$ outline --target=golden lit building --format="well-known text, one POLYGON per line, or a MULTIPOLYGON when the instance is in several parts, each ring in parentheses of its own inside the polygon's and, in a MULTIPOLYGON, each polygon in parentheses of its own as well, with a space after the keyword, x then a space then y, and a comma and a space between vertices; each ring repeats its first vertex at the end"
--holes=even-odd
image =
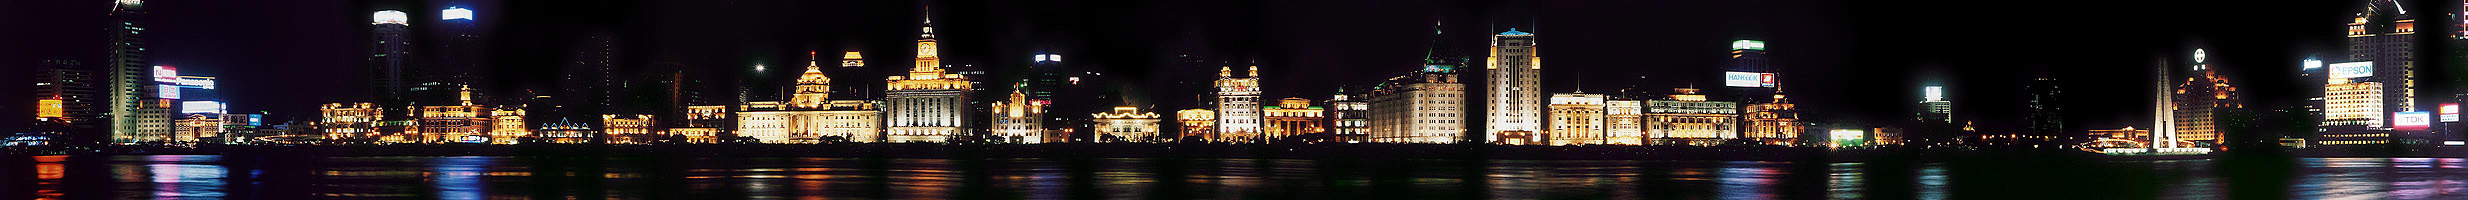
POLYGON ((1694 88, 1676 89, 1677 94, 1671 95, 1669 99, 1645 101, 1647 113, 1643 115, 1648 143, 1662 145, 1695 145, 1704 146, 1720 144, 1724 140, 1738 138, 1738 108, 1734 102, 1709 101, 1694 88))
POLYGON ((176 103, 171 99, 148 99, 139 101, 139 107, 135 112, 135 134, 127 138, 119 138, 126 142, 156 142, 175 143, 194 142, 194 140, 180 140, 175 135, 176 123, 174 122, 173 107, 176 103))
POLYGON ((1643 118, 1644 114, 1643 101, 1635 100, 1608 100, 1605 104, 1605 130, 1606 144, 1617 145, 1642 145, 1645 138, 1643 133, 1644 127, 1643 118))
POLYGON ((1262 110, 1257 66, 1250 66, 1246 77, 1237 77, 1230 71, 1230 67, 1221 67, 1220 78, 1215 83, 1218 96, 1215 133, 1208 140, 1216 142, 1248 143, 1265 142, 1262 134, 1264 127, 1263 115, 1262 110))
POLYGON ((1026 83, 1020 83, 1010 94, 1008 100, 992 103, 993 132, 992 142, 1005 143, 1034 144, 1045 143, 1045 129, 1042 122, 1046 106, 1040 101, 1029 100, 1025 92, 1026 83))
POLYGON ((1770 103, 1753 104, 1747 107, 1745 117, 1749 123, 1742 137, 1766 145, 1792 145, 1800 139, 1802 133, 1807 131, 1805 127, 1800 124, 1794 104, 1790 103, 1782 92, 1777 89, 1770 103))
POLYGON ((651 115, 637 114, 602 114, 603 125, 600 130, 606 134, 608 144, 648 144, 653 143, 661 137, 661 131, 654 128, 655 121, 651 115))
POLYGON ((1266 127, 1266 139, 1273 140, 1313 133, 1322 133, 1326 132, 1322 122, 1325 118, 1324 108, 1316 106, 1311 106, 1311 100, 1300 98, 1284 98, 1279 101, 1279 105, 1273 106, 1268 106, 1264 108, 1266 127))
POLYGON ((489 110, 489 119, 488 144, 518 144, 521 138, 532 136, 531 130, 525 119, 527 115, 526 111, 521 107, 517 106, 507 106, 489 110))
POLYGON ((2219 75, 2204 59, 2203 50, 2197 48, 2193 66, 2194 76, 2187 79, 2175 88, 2173 100, 2175 109, 2175 137, 2181 141, 2195 142, 2199 144, 2220 144, 2224 130, 2218 122, 2220 115, 2226 114, 2232 109, 2243 108, 2236 87, 2230 85, 2230 81, 2219 75))
POLYGON ((356 141, 366 141, 375 138, 374 126, 382 111, 371 103, 360 102, 358 103, 331 103, 323 105, 320 110, 322 116, 319 124, 326 133, 324 139, 349 142, 356 141))
POLYGON ((1096 124, 1095 131, 1099 142, 1132 142, 1136 143, 1159 142, 1165 140, 1159 137, 1161 117, 1156 113, 1140 111, 1137 107, 1126 105, 1114 107, 1111 112, 1091 114, 1096 124))
POLYGON ((1177 112, 1177 119, 1181 126, 1181 135, 1177 138, 1172 138, 1172 140, 1181 141, 1185 138, 1196 138, 1204 140, 1207 138, 1214 138, 1215 134, 1214 129, 1216 120, 1214 116, 1215 111, 1195 108, 1182 110, 1177 112))
POLYGON ((860 52, 856 51, 846 51, 843 56, 841 60, 841 67, 862 67, 865 65, 861 56, 860 52))
POLYGON ((450 106, 420 106, 418 115, 419 133, 411 142, 416 143, 483 143, 490 139, 483 134, 487 132, 489 118, 482 114, 488 114, 487 108, 473 104, 469 86, 463 86, 459 92, 460 105, 450 106))
POLYGON ((736 134, 741 137, 750 137, 761 143, 783 143, 806 144, 826 142, 883 142, 882 113, 877 111, 874 102, 859 100, 828 100, 829 79, 823 74, 815 61, 810 61, 808 69, 797 82, 799 88, 789 101, 764 101, 748 102, 740 106, 740 110, 736 112, 736 134))
POLYGON ((2150 130, 2145 129, 2139 130, 2129 126, 2119 129, 2090 130, 2089 134, 2097 139, 2110 139, 2119 140, 2140 141, 2147 140, 2150 136, 2150 130))
POLYGON ((202 113, 190 114, 186 117, 175 122, 177 123, 173 141, 200 142, 204 142, 206 138, 215 138, 222 137, 224 132, 223 121, 217 117, 213 117, 202 113))
POLYGON ((1334 142, 1355 143, 1369 142, 1370 106, 1366 99, 1356 97, 1360 95, 1345 93, 1344 89, 1340 88, 1337 94, 1333 95, 1330 103, 1330 109, 1328 113, 1329 124, 1334 142))
POLYGON ((906 76, 890 76, 888 80, 885 110, 887 131, 885 141, 901 143, 930 143, 949 142, 969 132, 964 125, 969 122, 969 95, 973 85, 959 73, 946 73, 939 62, 938 50, 930 15, 926 19, 919 39, 914 66, 906 76))
POLYGON ((684 126, 669 129, 670 134, 681 137, 685 143, 707 144, 721 142, 720 137, 726 134, 727 130, 733 127, 730 122, 734 120, 727 106, 715 105, 707 105, 703 106, 688 106, 683 114, 684 126))
POLYGON ((1597 145, 1609 143, 1606 133, 1606 98, 1601 94, 1571 93, 1560 93, 1551 95, 1548 110, 1546 136, 1549 145, 1559 146, 1572 145, 1597 145))
POLYGON ((1464 84, 1458 82, 1457 65, 1431 62, 1423 69, 1404 75, 1390 78, 1377 86, 1370 92, 1368 104, 1369 141, 1376 143, 1406 143, 1429 144, 1457 143, 1467 141, 1466 101, 1464 84))

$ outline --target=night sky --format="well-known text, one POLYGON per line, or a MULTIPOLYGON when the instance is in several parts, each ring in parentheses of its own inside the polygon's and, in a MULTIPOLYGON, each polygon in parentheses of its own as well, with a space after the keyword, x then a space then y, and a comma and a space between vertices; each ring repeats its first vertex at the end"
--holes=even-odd
MULTIPOLYGON (((1923 84, 1947 85, 1959 119, 1978 121, 1982 132, 2019 132, 2027 109, 2023 83, 2038 76, 2062 79, 2069 132, 2147 125, 2151 69, 2162 56, 2182 63, 2194 47, 2207 48, 2215 68, 2222 69, 2254 107, 2271 109, 2302 105, 2301 83, 2292 81, 2304 56, 2342 57, 2344 23, 2365 5, 2362 1, 2035 1, 2031 2, 1752 0, 1724 1, 1458 1, 1383 0, 1159 1, 830 1, 748 0, 633 1, 492 1, 488 0, 392 1, 266 0, 250 1, 148 0, 151 61, 180 67, 182 74, 216 76, 233 112, 269 111, 271 120, 314 120, 318 103, 366 101, 364 74, 370 12, 395 8, 412 13, 414 32, 427 33, 445 5, 473 8, 488 34, 489 91, 555 89, 553 76, 585 33, 619 34, 623 69, 638 69, 653 63, 682 63, 692 73, 744 76, 759 63, 783 86, 803 65, 805 51, 864 51, 873 70, 885 74, 907 70, 922 6, 932 6, 945 63, 986 66, 998 74, 1025 69, 1033 52, 1060 52, 1070 66, 1106 73, 1138 103, 1165 112, 1195 107, 1194 98, 1214 76, 1214 67, 1194 68, 1174 65, 1175 54, 1202 55, 1212 62, 1259 63, 1267 98, 1300 97, 1325 101, 1338 85, 1366 85, 1419 68, 1436 19, 1457 50, 1480 62, 1488 35, 1512 28, 1537 34, 1548 92, 1607 92, 1634 86, 1659 95, 1674 87, 1716 88, 1731 39, 1765 39, 1785 89, 1810 121, 1826 122, 1882 122, 1911 118, 1923 84)), ((102 66, 109 0, 0 0, 0 75, 0 83, 23 86, 38 60, 64 58, 102 66)), ((2435 42, 2454 29, 2441 2, 2421 1, 2408 5, 2419 20, 2420 79, 2439 80, 2443 43, 2435 42)), ((30 119, 29 87, 0 87, 0 118, 30 119)), ((835 84, 880 84, 881 78, 834 74, 835 84)), ((1478 80, 1480 67, 1469 67, 1462 76, 1478 80)), ((15 130, 26 123, 0 123, 0 130, 15 130)))

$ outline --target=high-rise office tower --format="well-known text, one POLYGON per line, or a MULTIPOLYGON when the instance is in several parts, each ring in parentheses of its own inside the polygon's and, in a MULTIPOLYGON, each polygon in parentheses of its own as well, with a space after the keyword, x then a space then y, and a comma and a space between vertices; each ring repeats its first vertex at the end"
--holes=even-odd
POLYGON ((925 17, 913 67, 905 76, 890 76, 887 90, 887 109, 885 115, 889 114, 887 140, 891 142, 946 142, 968 133, 964 125, 970 123, 968 111, 973 110, 969 103, 973 84, 959 73, 946 73, 940 63, 936 39, 930 14, 925 17))
POLYGON ((1215 83, 1218 96, 1215 133, 1216 137, 1209 140, 1220 142, 1250 143, 1255 142, 1265 142, 1262 134, 1264 127, 1257 66, 1250 66, 1247 71, 1248 76, 1236 77, 1231 71, 1230 67, 1221 67, 1220 77, 1215 83))
POLYGON ((440 12, 442 17, 434 31, 436 31, 433 42, 437 57, 437 68, 441 70, 444 80, 428 80, 470 85, 486 80, 486 68, 482 67, 483 55, 487 55, 487 49, 484 45, 485 39, 481 33, 473 10, 459 7, 450 7, 440 12))
POLYGON ((2067 134, 2063 126, 2062 91, 2058 80, 2054 78, 2040 77, 2029 82, 2025 87, 2030 96, 2028 107, 2031 112, 2026 116, 2027 126, 2025 131, 2027 135, 2047 138, 2057 141, 2074 141, 2078 139, 2089 139, 2067 134))
POLYGON ((76 60, 45 60, 38 64, 33 77, 35 87, 33 97, 36 107, 36 118, 41 121, 59 125, 62 129, 45 131, 57 131, 69 133, 60 141, 81 144, 91 144, 100 142, 108 137, 104 135, 94 135, 102 132, 96 129, 102 121, 95 121, 103 114, 98 106, 106 103, 100 86, 95 83, 101 80, 93 69, 76 60))
POLYGON ((2328 65, 2324 83, 2323 118, 2319 133, 2307 139, 2311 146, 2370 145, 2387 144, 2396 140, 2412 138, 2424 130, 2424 124, 2401 123, 2398 118, 2419 114, 2415 99, 2414 62, 2413 48, 2415 41, 2413 19, 2396 0, 2369 0, 2364 11, 2357 13, 2349 24, 2346 36, 2348 48, 2345 62, 2328 65))
MULTIPOLYGON (((1487 91, 1485 139, 1493 143, 1513 141, 1541 142, 1542 110, 1544 103, 1540 85, 1541 73, 1540 59, 1536 52, 1535 35, 1512 29, 1492 36, 1491 50, 1486 69, 1488 79, 1485 85, 1487 91), (1501 138, 1506 136, 1516 136, 1525 138, 1501 138)), ((1540 143, 1503 143, 1505 144, 1528 145, 1540 143)))
POLYGON ((2173 99, 2177 119, 2174 128, 2180 140, 2208 144, 2219 144, 2224 137, 2225 132, 2219 121, 2231 109, 2242 108, 2241 100, 2234 86, 2230 85, 2230 81, 2222 76, 2207 62, 2207 54, 2201 49, 2195 49, 2191 68, 2193 73, 2177 86, 2173 99))
POLYGON ((368 78, 371 96, 378 107, 384 110, 381 120, 407 120, 411 112, 409 102, 406 96, 414 80, 407 74, 414 63, 412 41, 408 35, 411 28, 407 14, 396 9, 374 12, 371 36, 371 51, 368 58, 368 78))
POLYGON ((1953 112, 1950 101, 1945 100, 1944 92, 1942 86, 1927 86, 1923 88, 1924 97, 1920 103, 1923 109, 1917 118, 1924 122, 1945 123, 1953 123, 1952 118, 1953 112))
POLYGON ((596 121, 602 118, 601 114, 617 110, 617 92, 623 81, 618 81, 616 76, 619 47, 617 35, 605 32, 586 33, 571 49, 572 53, 560 71, 558 82, 563 109, 550 115, 559 120, 583 120, 582 124, 600 124, 596 121))
POLYGON ((1773 99, 1768 98, 1775 92, 1776 83, 1774 78, 1778 76, 1777 69, 1769 65, 1769 61, 1766 51, 1766 44, 1763 40, 1734 40, 1731 44, 1730 57, 1726 60, 1723 68, 1725 85, 1736 91, 1735 100, 1745 104, 1762 103, 1773 99))
POLYGON ((140 137, 136 136, 137 122, 142 119, 136 118, 141 103, 152 98, 158 88, 153 80, 152 68, 143 47, 147 43, 143 33, 146 32, 143 20, 146 14, 142 0, 117 0, 111 11, 111 24, 107 30, 110 35, 110 55, 106 61, 109 65, 107 83, 110 91, 105 116, 110 118, 110 134, 113 142, 138 142, 140 137))

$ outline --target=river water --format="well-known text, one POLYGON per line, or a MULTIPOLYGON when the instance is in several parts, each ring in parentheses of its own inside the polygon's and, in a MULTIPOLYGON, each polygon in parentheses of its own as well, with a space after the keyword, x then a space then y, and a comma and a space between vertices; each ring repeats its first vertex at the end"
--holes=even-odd
POLYGON ((604 158, 554 157, 292 157, 186 155, 129 156, 19 156, 6 163, 0 194, 16 197, 74 199, 851 199, 1602 199, 2398 199, 2468 199, 2468 165, 2458 158, 2304 158, 2266 164, 2204 160, 2174 161, 2104 161, 2089 164, 1900 162, 1807 163, 1734 161, 1434 160, 1330 160, 1157 158, 1113 159, 711 158, 634 157, 604 158))

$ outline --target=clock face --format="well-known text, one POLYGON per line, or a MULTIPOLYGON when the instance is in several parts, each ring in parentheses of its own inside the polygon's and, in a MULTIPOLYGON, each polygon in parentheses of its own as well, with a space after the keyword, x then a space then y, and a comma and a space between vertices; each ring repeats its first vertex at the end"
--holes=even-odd
POLYGON ((918 54, 921 55, 936 55, 935 52, 935 47, 931 45, 921 45, 918 50, 918 54))

